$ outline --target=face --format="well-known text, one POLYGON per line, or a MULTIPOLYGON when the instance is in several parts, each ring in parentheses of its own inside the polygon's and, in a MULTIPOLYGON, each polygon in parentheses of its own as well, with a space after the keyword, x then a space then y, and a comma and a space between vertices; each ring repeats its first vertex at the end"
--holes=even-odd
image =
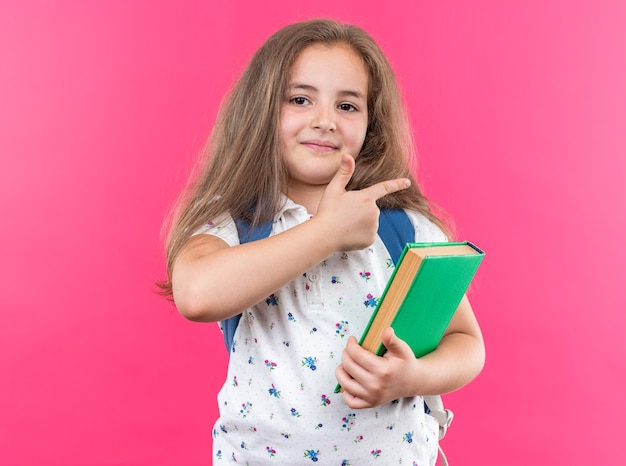
POLYGON ((290 178, 289 191, 316 187, 325 188, 339 168, 342 154, 348 154, 357 158, 365 138, 368 121, 367 95, 368 91, 368 74, 362 59, 353 49, 346 45, 325 46, 314 45, 303 50, 296 60, 291 70, 287 92, 280 110, 280 134, 283 152, 290 178))

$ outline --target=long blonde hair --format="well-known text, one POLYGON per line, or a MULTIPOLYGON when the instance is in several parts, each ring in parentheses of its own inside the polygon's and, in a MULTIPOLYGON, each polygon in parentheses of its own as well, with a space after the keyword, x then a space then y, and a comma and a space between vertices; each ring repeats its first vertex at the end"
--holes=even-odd
POLYGON ((318 19, 288 25, 272 35, 255 54, 223 104, 212 131, 197 172, 186 188, 174 213, 167 243, 167 281, 160 285, 166 295, 171 295, 171 274, 174 261, 191 235, 206 222, 227 212, 234 217, 243 217, 255 225, 272 219, 280 208, 287 185, 287 171, 282 158, 278 123, 280 110, 287 88, 290 69, 298 56, 308 46, 345 44, 353 48, 362 58, 369 73, 367 134, 361 151, 357 158, 355 171, 347 189, 361 189, 385 180, 406 177, 412 180, 411 188, 385 196, 377 202, 381 208, 403 207, 419 212, 441 227, 450 238, 450 232, 446 225, 433 211, 430 203, 422 193, 411 172, 411 165, 416 157, 410 129, 395 75, 383 52, 368 33, 356 26, 325 19, 318 19))

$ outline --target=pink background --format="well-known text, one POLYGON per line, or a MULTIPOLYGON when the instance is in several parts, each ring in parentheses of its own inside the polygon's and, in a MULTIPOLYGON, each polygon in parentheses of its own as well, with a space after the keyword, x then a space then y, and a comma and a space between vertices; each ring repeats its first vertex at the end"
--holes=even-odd
POLYGON ((160 226, 209 130, 222 95, 252 53, 271 32, 289 22, 323 15, 361 24, 375 36, 390 58, 405 89, 421 155, 423 189, 456 217, 462 239, 471 239, 488 251, 471 296, 486 338, 488 358, 485 370, 472 385, 445 398, 457 417, 443 445, 455 465, 621 464, 626 384, 625 262, 626 198, 623 185, 626 168, 626 6, 621 0, 592 2, 577 0, 511 2, 458 0, 386 2, 336 1, 122 1, 31 0, 0 3, 0 260, 0 465, 210 465, 211 428, 216 415, 215 397, 225 370, 226 356, 217 326, 189 323, 154 292, 153 281, 164 276, 160 226))

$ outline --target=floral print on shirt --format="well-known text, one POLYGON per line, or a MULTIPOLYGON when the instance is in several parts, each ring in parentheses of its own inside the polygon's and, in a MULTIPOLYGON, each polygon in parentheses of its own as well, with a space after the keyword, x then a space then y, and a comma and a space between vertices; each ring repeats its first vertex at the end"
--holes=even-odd
MULTIPOLYGON (((390 464, 418 464, 422 466, 434 465, 437 453, 437 423, 423 412, 421 399, 404 399, 371 409, 352 410, 344 403, 341 393, 332 392, 337 383, 334 374, 348 337, 354 335, 358 339, 364 329, 393 269, 389 264, 389 254, 379 239, 371 248, 359 251, 337 253, 247 311, 247 318, 240 321, 234 340, 236 351, 230 353, 227 381, 218 395, 220 415, 213 430, 214 464, 232 463, 253 465, 314 463, 327 465, 390 464)), ((274 234, 288 227, 279 220, 274 227, 274 234)), ((230 228, 222 228, 212 234, 223 234, 230 228)))

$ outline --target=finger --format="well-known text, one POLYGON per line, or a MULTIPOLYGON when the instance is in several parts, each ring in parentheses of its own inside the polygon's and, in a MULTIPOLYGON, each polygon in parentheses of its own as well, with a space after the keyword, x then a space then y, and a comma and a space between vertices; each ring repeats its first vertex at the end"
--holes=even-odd
POLYGON ((406 178, 399 178, 399 179, 383 181, 369 187, 361 191, 366 192, 372 195, 375 200, 379 199, 389 194, 408 188, 411 184, 410 180, 406 178))
POLYGON ((409 358, 414 357, 413 352, 408 344, 404 341, 396 336, 393 328, 389 327, 385 329, 382 335, 382 342, 387 350, 385 357, 393 356, 403 358, 409 358))
POLYGON ((365 368, 371 367, 376 364, 377 359, 378 361, 378 356, 360 346, 357 340, 354 336, 350 336, 346 346, 344 354, 350 358, 354 363, 365 368))
POLYGON ((352 335, 342 355, 342 365, 343 369, 350 378, 359 382, 359 384, 366 383, 371 377, 371 369, 375 367, 377 363, 378 357, 361 347, 352 335))
POLYGON ((345 189, 349 182, 354 172, 355 167, 355 163, 354 158, 347 154, 343 154, 342 157, 340 166, 338 170, 333 178, 330 182, 327 188, 327 191, 338 193, 341 192, 345 192, 345 189))
POLYGON ((335 369, 335 376, 340 387, 342 392, 346 390, 346 385, 352 383, 352 378, 348 372, 344 369, 343 363, 338 365, 335 369))
POLYGON ((336 371, 336 376, 339 383, 341 387, 341 392, 344 396, 344 400, 347 396, 350 398, 365 400, 367 397, 368 393, 364 386, 356 379, 352 378, 347 372, 343 371, 336 371))
POLYGON ((359 397, 353 395, 346 391, 343 391, 343 399, 347 406, 353 409, 359 409, 370 408, 374 406, 374 405, 370 403, 359 397))

